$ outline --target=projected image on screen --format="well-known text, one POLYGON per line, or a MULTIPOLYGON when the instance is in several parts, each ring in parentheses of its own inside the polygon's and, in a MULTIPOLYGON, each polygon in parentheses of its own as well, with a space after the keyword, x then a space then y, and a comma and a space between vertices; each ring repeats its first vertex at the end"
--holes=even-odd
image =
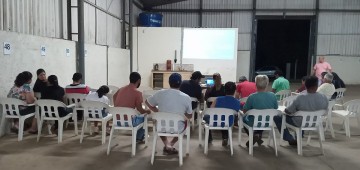
POLYGON ((230 29, 184 29, 183 40, 183 58, 194 59, 214 59, 231 60, 234 58, 237 46, 235 40, 236 42, 236 30, 230 29))

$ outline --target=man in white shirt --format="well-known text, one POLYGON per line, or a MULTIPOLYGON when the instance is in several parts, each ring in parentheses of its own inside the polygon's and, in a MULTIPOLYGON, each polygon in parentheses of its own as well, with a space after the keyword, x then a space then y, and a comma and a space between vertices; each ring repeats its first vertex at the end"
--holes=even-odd
MULTIPOLYGON (((188 119, 191 119, 192 115, 192 109, 191 98, 186 94, 180 91, 179 88, 182 82, 181 75, 177 73, 172 73, 169 78, 170 89, 161 90, 156 93, 150 97, 146 100, 146 104, 152 111, 156 112, 160 112, 173 113, 183 115, 188 119)), ((163 152, 167 154, 176 154, 179 152, 172 146, 178 141, 177 137, 173 138, 169 143, 167 137, 161 137, 162 140, 165 146, 164 147, 163 152)), ((179 131, 185 130, 187 125, 185 119, 183 122, 179 122, 179 131)))
POLYGON ((331 98, 331 97, 335 92, 335 86, 332 84, 333 76, 331 73, 327 73, 324 77, 323 82, 325 82, 321 85, 320 86, 317 90, 317 92, 323 94, 329 99, 331 98))

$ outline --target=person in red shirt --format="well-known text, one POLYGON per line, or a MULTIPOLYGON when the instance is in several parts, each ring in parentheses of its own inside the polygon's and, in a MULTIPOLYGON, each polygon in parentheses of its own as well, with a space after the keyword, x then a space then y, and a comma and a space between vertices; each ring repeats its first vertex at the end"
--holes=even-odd
POLYGON ((81 84, 82 80, 82 74, 80 73, 74 73, 73 78, 72 77, 73 83, 71 84, 66 86, 65 91, 65 93, 73 93, 88 94, 90 92, 90 88, 87 86, 83 84, 81 84))
POLYGON ((249 82, 245 76, 241 76, 239 79, 239 83, 236 88, 235 98, 239 99, 240 98, 248 97, 251 94, 256 92, 257 91, 256 86, 257 85, 253 82, 249 82))

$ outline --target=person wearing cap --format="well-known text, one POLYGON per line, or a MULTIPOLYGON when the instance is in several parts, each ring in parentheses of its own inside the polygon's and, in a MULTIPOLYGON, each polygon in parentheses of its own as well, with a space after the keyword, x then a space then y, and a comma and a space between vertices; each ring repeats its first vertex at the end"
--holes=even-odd
MULTIPOLYGON (((214 73, 213 76, 214 82, 214 86, 210 87, 207 87, 207 89, 205 95, 205 100, 206 100, 211 97, 225 96, 225 89, 223 83, 222 85, 221 76, 219 73, 214 73)), ((211 106, 212 102, 208 102, 206 103, 208 108, 211 106)))
MULTIPOLYGON (((152 111, 157 112, 162 112, 183 115, 188 119, 192 119, 192 113, 191 98, 186 94, 180 91, 179 89, 182 82, 182 78, 180 74, 176 73, 172 73, 169 78, 170 89, 164 89, 157 92, 146 100, 146 104, 152 111)), ((163 152, 166 154, 177 154, 178 152, 174 147, 174 145, 178 140, 177 136, 170 141, 168 141, 167 137, 161 137, 164 144, 163 152)), ((181 132, 185 130, 187 125, 185 120, 180 122, 179 123, 179 127, 178 131, 181 132)))
MULTIPOLYGON (((200 103, 203 99, 202 90, 200 84, 199 84, 202 78, 206 77, 202 75, 200 71, 195 71, 192 75, 190 79, 191 80, 186 80, 182 81, 180 88, 180 90, 191 97, 197 98, 200 103)), ((192 109, 194 109, 197 107, 198 103, 199 102, 192 102, 192 109)))
POLYGON ((82 76, 83 77, 81 73, 74 73, 72 78, 73 82, 72 84, 66 86, 65 91, 67 93, 73 93, 88 94, 90 92, 90 88, 84 84, 81 84, 82 80, 82 76))
POLYGON ((239 83, 236 87, 235 99, 236 98, 238 99, 241 98, 247 97, 251 94, 255 93, 257 91, 256 86, 257 85, 253 82, 249 82, 245 76, 241 76, 239 79, 239 83))
POLYGON ((47 85, 46 73, 44 69, 40 68, 41 69, 38 69, 36 73, 37 73, 37 79, 34 85, 33 90, 34 92, 38 92, 42 93, 41 92, 47 85))

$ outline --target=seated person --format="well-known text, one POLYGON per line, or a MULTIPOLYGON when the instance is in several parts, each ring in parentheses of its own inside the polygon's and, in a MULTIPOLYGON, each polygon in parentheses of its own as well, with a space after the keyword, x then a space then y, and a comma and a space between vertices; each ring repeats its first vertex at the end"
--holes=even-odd
POLYGON ((317 90, 317 92, 323 94, 329 99, 331 99, 332 96, 335 92, 335 86, 332 84, 333 76, 331 73, 327 73, 324 77, 322 81, 323 82, 319 87, 317 90))
MULTIPOLYGON (((234 94, 236 89, 236 86, 234 82, 227 82, 224 87, 226 96, 221 96, 219 97, 212 103, 211 108, 226 108, 235 110, 237 113, 240 109, 240 101, 234 98, 234 94)), ((228 144, 228 131, 226 130, 222 130, 222 145, 225 146, 228 144)), ((232 114, 229 118, 229 126, 232 126, 234 122, 234 117, 232 114)), ((210 116, 208 115, 204 115, 204 119, 207 124, 208 124, 210 120, 210 116)), ((212 135, 210 130, 209 135, 209 141, 207 142, 211 143, 212 139, 212 135)))
MULTIPOLYGON (((63 102, 64 100, 65 93, 64 88, 60 87, 58 81, 57 76, 53 75, 50 75, 48 78, 48 86, 44 88, 44 89, 41 93, 41 99, 46 99, 57 100, 63 102)), ((71 108, 58 108, 59 117, 63 117, 67 115, 73 111, 73 109, 71 108)), ((52 127, 51 129, 52 133, 57 134, 58 125, 58 121, 55 121, 55 123, 52 127)))
POLYGON ((73 93, 88 94, 90 92, 90 88, 87 86, 83 84, 81 84, 82 80, 82 74, 80 73, 74 73, 72 78, 73 82, 72 84, 66 86, 65 88, 65 92, 68 93, 73 93))
MULTIPOLYGON (((182 80, 181 75, 177 73, 172 73, 169 78, 170 89, 164 89, 157 92, 146 100, 146 104, 152 111, 157 112, 161 112, 172 113, 176 114, 183 115, 188 119, 192 119, 192 112, 191 99, 188 95, 184 93, 179 90, 182 80)), ((178 141, 178 137, 174 137, 169 143, 167 137, 161 137, 164 144, 163 152, 166 154, 176 154, 179 152, 174 148, 174 144, 178 141)), ((187 123, 186 119, 182 122, 179 122, 179 127, 178 131, 182 132, 186 129, 187 123)))
MULTIPOLYGON (((100 87, 96 92, 90 93, 86 96, 85 100, 88 101, 96 101, 101 102, 109 106, 110 102, 107 96, 106 95, 109 91, 109 87, 105 85, 104 85, 100 87)), ((96 121, 95 120, 94 125, 95 129, 94 132, 97 133, 99 132, 98 123, 100 122, 96 121)), ((102 111, 102 117, 106 117, 108 115, 108 111, 104 109, 102 111)), ((109 134, 110 134, 110 129, 108 123, 107 126, 106 133, 109 134)))
MULTIPOLYGON (((33 104, 36 100, 34 96, 34 94, 31 88, 30 89, 30 84, 32 80, 32 75, 29 71, 24 71, 16 76, 16 78, 14 82, 14 86, 12 87, 7 95, 8 98, 14 98, 19 99, 23 101, 27 104, 33 104)), ((27 115, 35 112, 35 106, 19 106, 19 114, 23 116, 23 115, 27 115)), ((28 131, 29 133, 36 134, 37 132, 37 122, 35 116, 32 120, 31 127, 28 131)), ((11 132, 18 133, 19 123, 18 119, 14 119, 14 123, 11 128, 11 132)), ((24 129, 26 129, 25 126, 24 129)))
MULTIPOLYGON (((295 126, 299 127, 301 124, 302 118, 298 116, 287 116, 293 114, 298 111, 309 111, 326 110, 328 107, 328 100, 326 96, 317 92, 316 93, 318 86, 318 78, 314 76, 308 76, 305 81, 305 85, 307 90, 307 94, 302 94, 297 97, 292 104, 291 104, 285 109, 286 117, 286 122, 295 126)), ((288 129, 284 129, 284 135, 283 139, 289 142, 289 145, 297 145, 297 143, 293 136, 290 134, 288 129)), ((274 117, 274 121, 280 133, 281 133, 282 119, 282 117, 283 116, 279 115, 274 117)))
POLYGON ((46 73, 45 70, 40 68, 40 69, 37 70, 37 79, 34 85, 33 90, 34 92, 38 92, 41 93, 41 92, 47 85, 46 73))
POLYGON ((253 82, 249 82, 245 76, 241 76, 239 79, 239 83, 236 88, 235 98, 240 99, 238 98, 243 98, 247 97, 251 94, 256 92, 256 84, 253 82))
MULTIPOLYGON (((257 75, 255 78, 255 83, 257 88, 257 92, 250 95, 247 100, 243 108, 243 113, 244 111, 245 115, 243 118, 243 122, 250 126, 253 126, 254 120, 254 116, 250 115, 246 115, 246 111, 253 109, 260 109, 258 110, 267 109, 276 109, 278 108, 278 104, 277 99, 274 93, 270 92, 267 92, 266 89, 269 83, 269 78, 265 75, 257 75)), ((258 130, 260 131, 254 131, 253 144, 258 143, 259 146, 263 143, 262 136, 262 131, 258 130)), ((244 128, 245 132, 249 135, 248 129, 244 128)), ((246 146, 249 146, 249 140, 246 144, 246 146)))
POLYGON ((303 93, 301 92, 306 91, 305 82, 305 81, 307 77, 308 76, 303 76, 301 80, 302 80, 302 83, 300 88, 295 91, 297 93, 303 93))
MULTIPOLYGON (((204 78, 200 71, 197 71, 193 72, 191 77, 190 80, 186 80, 182 81, 181 85, 179 90, 184 93, 190 96, 191 97, 197 98, 200 103, 203 99, 203 97, 202 90, 200 84, 201 78, 204 78)), ((197 107, 198 103, 199 102, 192 102, 192 109, 194 109, 197 107)))
MULTIPOLYGON (((139 113, 144 114, 149 114, 152 112, 149 110, 143 109, 142 105, 143 101, 142 93, 136 89, 140 87, 141 82, 141 78, 140 74, 136 72, 132 72, 129 77, 130 82, 127 86, 122 87, 115 93, 113 97, 114 101, 114 106, 117 107, 127 107, 129 108, 136 109, 139 113)), ((139 143, 144 143, 144 142, 145 134, 144 136, 145 130, 141 127, 137 132, 136 141, 139 143)), ((133 126, 136 126, 144 122, 144 116, 139 115, 132 118, 132 122, 133 126)), ((119 123, 118 126, 122 126, 119 123)))
MULTIPOLYGON (((207 88, 205 95, 205 100, 206 102, 208 98, 212 97, 225 96, 225 91, 224 86, 221 81, 221 75, 218 73, 214 73, 213 76, 214 82, 214 86, 210 87, 207 88)), ((208 108, 210 107, 212 103, 210 102, 208 102, 206 103, 208 108)))
MULTIPOLYGON (((335 89, 342 88, 346 88, 345 84, 341 78, 337 75, 338 74, 334 72, 330 73, 333 75, 333 79, 332 83, 335 87, 335 89)), ((331 99, 335 99, 337 95, 336 91, 332 96, 331 99)), ((324 77, 327 73, 328 72, 325 72, 321 73, 322 77, 324 77)))
POLYGON ((277 70, 275 73, 276 80, 273 82, 272 87, 272 92, 276 93, 283 90, 290 90, 290 85, 288 80, 283 77, 283 72, 281 70, 277 70))

